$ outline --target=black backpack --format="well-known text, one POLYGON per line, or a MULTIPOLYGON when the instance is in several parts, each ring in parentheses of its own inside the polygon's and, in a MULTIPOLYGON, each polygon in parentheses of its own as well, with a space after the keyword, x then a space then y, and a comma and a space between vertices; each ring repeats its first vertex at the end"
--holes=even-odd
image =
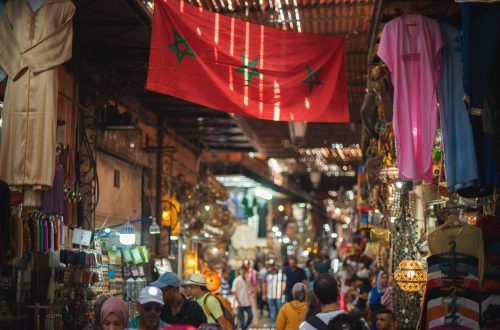
POLYGON ((306 320, 306 322, 318 330, 327 330, 327 324, 324 323, 320 318, 315 315, 306 320))

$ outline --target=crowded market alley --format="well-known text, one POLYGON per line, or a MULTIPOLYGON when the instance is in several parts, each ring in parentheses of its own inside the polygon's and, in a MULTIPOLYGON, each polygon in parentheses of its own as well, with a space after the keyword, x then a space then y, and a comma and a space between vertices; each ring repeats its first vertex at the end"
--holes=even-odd
POLYGON ((500 330, 500 204, 497 190, 500 184, 500 0, 0 0, 0 330, 162 330, 398 330, 500 330))

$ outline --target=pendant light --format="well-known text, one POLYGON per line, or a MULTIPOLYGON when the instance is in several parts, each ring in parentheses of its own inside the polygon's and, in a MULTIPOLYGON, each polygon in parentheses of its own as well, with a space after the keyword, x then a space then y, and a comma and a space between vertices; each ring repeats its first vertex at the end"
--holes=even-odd
POLYGON ((131 245, 135 244, 136 239, 136 235, 134 226, 129 222, 131 221, 127 221, 122 227, 119 232, 120 235, 119 238, 120 243, 124 245, 131 245))
POLYGON ((153 218, 152 221, 152 222, 149 228, 149 233, 152 235, 156 235, 160 234, 160 226, 157 224, 156 219, 157 218, 153 218))

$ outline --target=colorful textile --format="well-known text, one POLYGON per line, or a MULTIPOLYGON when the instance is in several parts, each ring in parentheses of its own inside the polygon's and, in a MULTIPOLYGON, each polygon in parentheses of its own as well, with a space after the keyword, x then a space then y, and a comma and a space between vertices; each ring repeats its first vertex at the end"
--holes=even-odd
POLYGON ((281 30, 254 24, 203 9, 178 0, 155 0, 147 89, 184 99, 217 110, 262 119, 280 121, 333 122, 349 122, 344 55, 344 38, 340 36, 313 35, 281 30))
MULTIPOLYGON (((434 320, 442 317, 446 317, 450 312, 451 314, 452 308, 448 305, 442 305, 431 308, 427 308, 427 314, 430 319, 434 320)), ((458 306, 460 307, 456 307, 456 313, 462 315, 466 318, 479 322, 480 321, 480 317, 479 313, 471 310, 464 307, 458 306)))
POLYGON ((440 27, 436 21, 420 15, 413 14, 396 18, 386 24, 383 30, 378 51, 378 55, 388 66, 394 86, 394 106, 393 127, 398 150, 397 158, 399 171, 401 179, 411 181, 432 179, 432 161, 431 157, 437 122, 437 98, 436 91, 442 71, 442 64, 441 51, 443 44, 440 27))
MULTIPOLYGON (((456 327, 460 326, 472 329, 479 329, 480 314, 480 284, 477 276, 477 272, 479 258, 458 252, 454 253, 448 248, 448 252, 439 253, 428 257, 427 260, 429 272, 423 299, 422 310, 418 329, 434 329, 443 326, 453 327, 453 322, 456 327), (472 270, 476 275, 469 274, 468 270, 472 270), (435 272, 430 270, 435 268, 435 272)), ((450 242, 447 239, 443 244, 450 242)))

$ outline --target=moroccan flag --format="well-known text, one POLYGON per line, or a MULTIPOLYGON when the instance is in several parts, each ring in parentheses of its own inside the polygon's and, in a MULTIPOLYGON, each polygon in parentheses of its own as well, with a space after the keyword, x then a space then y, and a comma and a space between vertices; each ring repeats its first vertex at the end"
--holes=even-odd
POLYGON ((255 118, 280 121, 335 122, 349 122, 344 56, 344 37, 314 35, 281 30, 254 24, 208 11, 177 0, 155 0, 147 89, 170 95, 217 110, 255 118))

